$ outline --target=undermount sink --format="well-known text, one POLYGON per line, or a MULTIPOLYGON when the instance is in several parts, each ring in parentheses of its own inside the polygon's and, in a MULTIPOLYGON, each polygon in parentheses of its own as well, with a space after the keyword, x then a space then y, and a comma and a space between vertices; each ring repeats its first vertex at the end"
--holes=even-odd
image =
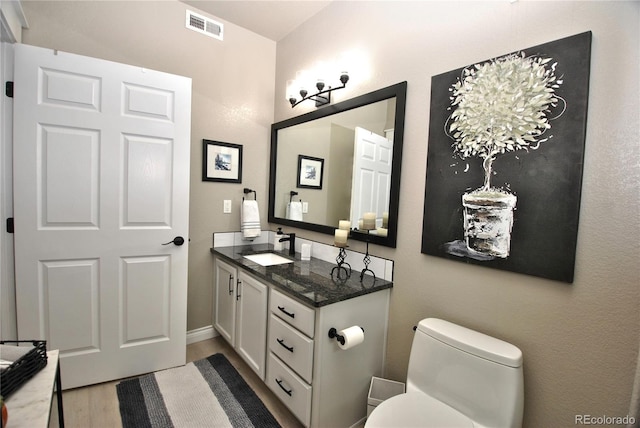
POLYGON ((283 257, 273 253, 263 253, 259 254, 247 255, 242 256, 262 266, 269 266, 276 265, 280 264, 293 263, 293 260, 283 257))

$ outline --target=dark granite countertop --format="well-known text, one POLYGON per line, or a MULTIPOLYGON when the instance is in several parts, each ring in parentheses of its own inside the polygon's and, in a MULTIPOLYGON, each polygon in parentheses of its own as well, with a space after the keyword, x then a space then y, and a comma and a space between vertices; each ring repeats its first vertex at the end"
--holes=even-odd
POLYGON ((244 269, 278 289, 311 307, 320 307, 392 287, 394 283, 366 274, 360 283, 360 271, 353 271, 349 278, 341 280, 331 276, 331 271, 336 264, 323 261, 312 257, 310 261, 302 261, 298 252, 294 257, 289 255, 287 251, 274 251, 272 244, 258 244, 238 246, 211 248, 211 252, 222 259, 244 269), (268 266, 262 266, 243 257, 247 255, 264 253, 271 252, 290 259, 296 260, 292 263, 268 266))

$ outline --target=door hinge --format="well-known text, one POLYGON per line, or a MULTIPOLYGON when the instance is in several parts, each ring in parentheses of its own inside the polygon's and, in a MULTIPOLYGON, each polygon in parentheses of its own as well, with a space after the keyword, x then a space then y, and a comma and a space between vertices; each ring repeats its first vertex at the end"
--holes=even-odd
POLYGON ((10 81, 7 81, 5 84, 5 95, 8 97, 13 98, 14 96, 14 82, 10 81))
POLYGON ((7 218, 6 223, 6 229, 7 233, 14 233, 14 218, 7 218))

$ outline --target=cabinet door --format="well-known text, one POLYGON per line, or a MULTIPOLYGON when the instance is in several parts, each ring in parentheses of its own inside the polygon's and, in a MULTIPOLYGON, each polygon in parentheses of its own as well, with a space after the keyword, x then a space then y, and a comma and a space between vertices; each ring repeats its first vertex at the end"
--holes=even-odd
POLYGON ((235 336, 236 303, 237 269, 226 263, 216 258, 214 271, 215 291, 214 316, 214 328, 233 346, 235 346, 236 334, 235 336))
POLYGON ((238 285, 237 302, 238 318, 236 349, 241 356, 254 371, 264 380, 265 373, 267 311, 267 299, 268 287, 240 270, 240 281, 238 285))

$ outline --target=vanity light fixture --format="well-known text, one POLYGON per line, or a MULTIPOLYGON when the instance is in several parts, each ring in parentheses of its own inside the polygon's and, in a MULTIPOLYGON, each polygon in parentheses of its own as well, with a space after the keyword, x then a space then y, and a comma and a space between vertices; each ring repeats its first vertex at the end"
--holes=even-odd
POLYGON ((296 76, 296 80, 291 80, 287 82, 287 88, 286 99, 291 103, 292 108, 306 100, 311 100, 316 102, 316 108, 330 103, 331 99, 331 92, 335 90, 345 88, 349 78, 348 71, 341 71, 339 76, 340 86, 333 87, 326 85, 324 75, 320 74, 315 83, 315 87, 311 84, 309 84, 310 80, 305 77, 309 74, 305 72, 298 72, 296 76), (315 93, 311 92, 315 89, 315 93))

